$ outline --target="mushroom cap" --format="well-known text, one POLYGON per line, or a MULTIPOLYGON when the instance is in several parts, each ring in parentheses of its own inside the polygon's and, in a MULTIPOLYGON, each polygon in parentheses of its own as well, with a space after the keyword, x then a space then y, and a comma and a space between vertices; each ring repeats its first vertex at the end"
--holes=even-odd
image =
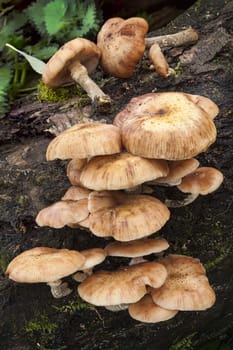
POLYGON ((168 320, 174 317, 178 312, 177 310, 169 310, 161 307, 155 304, 149 294, 146 294, 143 298, 138 301, 138 302, 130 304, 128 308, 128 311, 131 317, 136 320, 142 322, 151 323, 155 323, 168 320))
POLYGON ((112 242, 108 244, 105 248, 106 251, 108 256, 134 257, 140 257, 145 255, 149 255, 153 253, 158 253, 167 249, 168 249, 169 245, 167 241, 163 238, 157 237, 159 238, 151 239, 141 239, 128 242, 112 242))
POLYGON ((116 16, 115 18, 111 18, 106 21, 100 30, 97 37, 97 45, 100 49, 102 53, 101 56, 101 65, 105 71, 115 77, 126 78, 132 76, 136 65, 143 55, 145 48, 145 36, 148 30, 148 23, 143 18, 137 17, 133 17, 125 20, 116 16))
POLYGON ((143 297, 147 293, 146 285, 154 286, 154 288, 159 288, 165 281, 167 274, 166 268, 157 262, 148 262, 130 266, 129 266, 113 271, 99 271, 86 278, 78 287, 78 292, 82 299, 92 304, 99 306, 116 305, 126 303, 132 303, 137 301, 143 297))
POLYGON ((36 223, 40 226, 47 226, 55 228, 61 228, 67 225, 72 224, 76 224, 84 220, 88 217, 89 213, 87 205, 88 205, 88 200, 85 198, 78 201, 68 200, 63 200, 55 203, 47 207, 40 210, 36 218, 36 223))
POLYGON ((166 160, 146 159, 126 152, 105 156, 96 156, 91 159, 82 170, 80 177, 80 182, 83 186, 97 191, 106 190, 115 190, 126 189, 134 187, 145 182, 168 174, 168 166, 166 160))
POLYGON ((148 195, 129 195, 121 193, 115 204, 110 207, 98 210, 90 214, 89 219, 91 232, 95 235, 101 237, 112 237, 117 240, 122 241, 130 241, 148 236, 157 231, 166 223, 170 216, 170 211, 161 201, 148 195))
POLYGON ((216 128, 212 120, 206 112, 193 102, 189 95, 181 92, 166 92, 162 93, 150 93, 132 99, 123 111, 117 114, 113 124, 121 128, 122 137, 122 141, 127 151, 142 157, 151 158, 173 160, 178 160, 189 159, 206 150, 216 139, 216 128))
POLYGON ((219 109, 217 105, 210 99, 206 97, 198 95, 193 95, 189 94, 189 96, 194 103, 196 104, 208 114, 211 119, 213 119, 218 115, 219 111, 219 109))
POLYGON ((168 272, 168 276, 163 286, 157 289, 151 289, 151 295, 154 302, 160 306, 172 310, 181 310, 185 311, 204 310, 212 306, 216 300, 215 294, 209 283, 203 266, 198 260, 188 256, 176 255, 170 255, 159 262, 164 265, 168 272))
POLYGON ((82 169, 86 164, 87 163, 87 159, 79 159, 78 158, 70 160, 67 166, 66 173, 69 180, 72 185, 76 186, 80 186, 80 176, 82 169))
POLYGON ((190 193, 197 194, 206 195, 217 190, 223 181, 223 174, 218 170, 214 168, 210 167, 199 167, 193 172, 183 177, 181 182, 178 186, 179 190, 185 193, 190 193))
POLYGON ((170 75, 169 66, 167 61, 161 50, 160 46, 156 43, 150 47, 148 55, 150 60, 154 66, 156 71, 161 77, 166 78, 170 75))
POLYGON ((67 200, 78 201, 82 199, 88 199, 88 197, 91 191, 89 189, 78 186, 72 186, 70 187, 69 187, 67 191, 66 191, 64 195, 61 199, 63 200, 67 200))
POLYGON ((115 206, 121 203, 124 197, 125 196, 123 192, 119 191, 93 191, 89 194, 88 201, 88 209, 90 213, 93 213, 101 209, 110 208, 115 206))
POLYGON ((5 273, 9 276, 9 278, 17 282, 25 283, 52 282, 60 279, 66 276, 70 275, 79 269, 83 264, 85 260, 84 256, 77 251, 73 250, 63 249, 59 249, 44 247, 37 247, 26 251, 20 254, 13 259, 9 264, 5 273))
POLYGON ((73 81, 70 72, 71 67, 78 61, 84 66, 85 66, 89 74, 93 72, 98 64, 100 59, 101 53, 100 49, 96 45, 96 44, 86 39, 82 38, 76 38, 64 44, 50 59, 47 63, 44 70, 42 75, 42 79, 45 85, 49 87, 54 87, 69 83, 73 81))
POLYGON ((168 161, 169 172, 167 176, 159 178, 155 180, 155 183, 164 183, 172 185, 176 185, 180 184, 183 177, 194 171, 198 168, 199 164, 198 160, 194 158, 182 160, 174 161, 168 161))
POLYGON ((122 146, 121 141, 121 137, 119 129, 113 125, 95 122, 91 123, 85 123, 77 124, 68 129, 64 131, 52 140, 48 146, 46 154, 46 160, 63 159, 71 159, 78 158, 82 159, 92 157, 98 155, 102 155, 118 153, 121 151, 122 146))
POLYGON ((85 257, 85 260, 82 266, 82 270, 93 268, 95 266, 103 262, 105 259, 107 255, 106 251, 104 249, 100 248, 90 248, 92 249, 83 250, 79 252, 85 257))

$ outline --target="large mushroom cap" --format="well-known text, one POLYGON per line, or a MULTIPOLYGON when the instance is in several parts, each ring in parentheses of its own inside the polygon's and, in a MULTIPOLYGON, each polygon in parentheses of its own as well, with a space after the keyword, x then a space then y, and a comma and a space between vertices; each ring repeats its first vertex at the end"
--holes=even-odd
POLYGON ((128 151, 141 157, 172 160, 178 160, 189 159, 206 150, 216 139, 216 128, 210 116, 191 99, 189 95, 181 92, 168 92, 164 93, 152 93, 133 98, 123 111, 122 111, 115 117, 114 124, 121 128, 122 138, 123 144, 128 151))
POLYGON ((168 276, 163 286, 157 289, 152 289, 151 294, 153 301, 160 306, 172 310, 181 310, 185 311, 200 310, 204 310, 211 307, 215 301, 215 294, 209 283, 203 266, 198 260, 188 256, 176 255, 170 255, 159 262, 167 268, 168 276))
POLYGON ((133 73, 136 65, 141 58, 145 50, 145 36, 148 30, 148 23, 143 18, 133 17, 125 20, 117 17, 116 18, 112 18, 106 21, 99 32, 97 38, 97 46, 100 48, 102 53, 101 58, 101 64, 106 72, 107 72, 113 76, 121 78, 129 78, 133 73))
POLYGON ((83 186, 97 191, 108 190, 112 190, 129 189, 145 182, 168 174, 168 169, 167 163, 165 160, 147 159, 125 152, 123 153, 105 156, 98 156, 91 159, 84 167, 81 172, 80 178, 80 182, 83 186))
POLYGON ((66 276, 70 275, 79 269, 83 264, 85 260, 84 256, 77 251, 73 250, 63 249, 58 249, 46 247, 37 247, 26 251, 15 257, 9 264, 6 271, 6 274, 9 275, 9 278, 17 282, 26 283, 51 282, 56 281, 66 276))
POLYGON ((82 283, 79 285, 78 290, 79 295, 86 301, 92 304, 99 306, 115 305, 136 302, 146 294, 146 285, 154 286, 154 288, 160 287, 165 281, 167 274, 166 269, 161 264, 154 262, 148 262, 126 267, 115 271, 99 271, 93 274, 82 283))
POLYGON ((112 206, 106 207, 91 213, 89 217, 90 229, 93 234, 100 237, 112 237, 117 240, 122 241, 130 241, 148 236, 157 231, 166 223, 170 216, 170 213, 167 207, 159 200, 153 197, 146 195, 128 195, 122 193, 112 206))
POLYGON ((50 59, 47 63, 44 70, 42 77, 43 82, 49 87, 54 87, 59 86, 66 83, 72 82, 72 78, 70 72, 70 68, 78 61, 84 66, 85 66, 89 74, 94 71, 99 61, 101 53, 99 48, 97 47, 95 43, 83 38, 77 38, 68 42, 61 47, 50 59))
POLYGON ((119 129, 113 125, 109 124, 98 123, 77 124, 66 130, 53 139, 48 146, 47 150, 46 155, 47 160, 62 159, 71 159, 78 158, 82 159, 92 157, 97 155, 101 155, 119 153, 121 150, 121 138, 119 129))
POLYGON ((128 308, 128 311, 131 317, 136 320, 142 322, 151 323, 155 323, 168 320, 174 317, 178 312, 177 310, 168 310, 159 306, 154 303, 150 295, 146 294, 143 298, 138 301, 138 302, 130 304, 128 308))

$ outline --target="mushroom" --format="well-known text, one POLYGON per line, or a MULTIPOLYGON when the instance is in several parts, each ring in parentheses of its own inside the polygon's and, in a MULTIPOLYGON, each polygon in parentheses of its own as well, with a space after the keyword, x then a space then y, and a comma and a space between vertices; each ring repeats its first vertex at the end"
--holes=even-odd
POLYGON ((120 127, 121 131, 123 144, 127 151, 138 156, 149 158, 173 160, 182 160, 191 158, 204 151, 216 140, 216 128, 212 119, 203 109, 193 102, 189 95, 181 92, 165 92, 163 93, 150 93, 132 99, 122 112, 117 114, 114 120, 114 125, 120 127))
POLYGON ((135 265, 129 266, 113 271, 99 271, 86 278, 78 287, 78 292, 81 298, 90 303, 99 306, 103 306, 125 304, 136 302, 144 296, 147 292, 146 286, 152 286, 155 288, 162 286, 165 281, 167 274, 166 268, 158 262, 147 262, 135 265))
POLYGON ((166 78, 171 75, 173 74, 174 76, 175 71, 171 68, 170 68, 168 63, 164 55, 161 50, 160 46, 156 43, 152 45, 149 50, 149 58, 153 65, 156 71, 161 77, 166 78))
POLYGON ((210 308, 214 303, 216 298, 214 290, 210 286, 205 270, 203 266, 198 259, 193 258, 189 256, 177 255, 170 255, 159 262, 164 265, 168 273, 165 283, 159 288, 149 288, 153 301, 160 306, 170 310, 193 311, 204 310, 210 308))
POLYGON ((77 272, 72 276, 75 281, 81 282, 83 281, 89 276, 93 273, 93 268, 104 261, 107 255, 107 253, 104 249, 100 248, 90 248, 92 249, 83 250, 79 252, 85 257, 85 261, 82 266, 80 271, 77 272))
POLYGON ((67 166, 66 171, 67 176, 71 184, 75 186, 80 186, 80 177, 81 171, 84 166, 87 162, 87 159, 79 159, 78 158, 70 160, 67 166))
POLYGON ((72 186, 70 187, 69 187, 67 191, 66 191, 64 195, 61 199, 63 200, 67 200, 78 201, 82 199, 88 199, 88 197, 91 192, 89 189, 78 186, 72 186))
POLYGON ((92 158, 84 167, 81 172, 80 178, 80 182, 82 186, 98 191, 105 190, 112 190, 129 189, 148 181, 168 174, 168 169, 167 162, 164 160, 148 159, 139 157, 126 152, 122 153, 104 156, 97 156, 92 158))
POLYGON ((105 71, 115 77, 122 78, 127 78, 133 75, 136 65, 142 57, 145 50, 145 36, 148 30, 148 23, 143 18, 137 17, 133 17, 125 20, 116 16, 107 20, 101 28, 97 37, 97 45, 101 51, 101 65, 105 71))
POLYGON ((95 69, 99 62, 101 54, 100 50, 95 43, 83 38, 76 38, 66 43, 50 58, 45 67, 42 75, 42 79, 45 85, 49 87, 56 87, 73 81, 79 84, 87 93, 93 102, 100 106, 104 106, 109 107, 111 100, 89 76, 95 69))
POLYGON ((130 265, 141 262, 146 261, 143 256, 152 254, 159 253, 167 249, 168 249, 169 245, 167 241, 163 238, 158 237, 154 239, 147 239, 149 238, 135 240, 128 242, 112 242, 105 246, 106 251, 108 256, 128 257, 132 258, 129 264, 130 265))
MULTIPOLYGON (((84 159, 98 155, 104 155, 118 153, 120 152, 122 148, 121 137, 119 128, 113 125, 96 122, 91 123, 85 123, 77 124, 64 131, 52 140, 47 147, 46 156, 46 160, 63 159, 84 159)), ((83 165, 81 161, 80 168, 83 165)))
POLYGON ((58 249, 46 247, 36 247, 23 252, 14 258, 9 264, 6 270, 5 274, 9 276, 10 279, 20 283, 36 283, 43 282, 50 286, 52 295, 56 298, 59 298, 67 295, 71 293, 71 290, 66 283, 62 283, 62 278, 71 275, 81 267, 85 260, 84 256, 77 251, 65 249, 58 249))
POLYGON ((104 207, 91 213, 89 217, 90 229, 93 234, 99 237, 112 237, 119 241, 130 241, 148 236, 162 228, 170 217, 170 213, 167 207, 158 199, 148 195, 125 194, 120 192, 112 191, 110 195, 112 196, 112 204, 109 204, 109 207, 104 207))
POLYGON ((194 171, 183 177, 181 183, 177 186, 180 191, 184 193, 190 193, 182 200, 175 200, 166 199, 165 202, 167 206, 172 207, 181 207, 187 205, 191 203, 200 195, 206 195, 213 192, 219 188, 223 181, 223 174, 218 170, 212 167, 199 167, 194 171))
POLYGON ((129 304, 128 309, 129 315, 134 319, 141 322, 150 323, 155 323, 168 320, 174 317, 178 312, 177 310, 170 310, 163 308, 158 305, 155 304, 149 294, 147 294, 141 299, 135 303, 129 304))
POLYGON ((81 222, 87 218, 89 214, 88 207, 87 208, 88 202, 87 198, 76 201, 70 200, 65 200, 59 201, 39 211, 37 215, 36 220, 37 225, 42 226, 47 226, 55 228, 61 228, 67 225, 77 224, 81 222))

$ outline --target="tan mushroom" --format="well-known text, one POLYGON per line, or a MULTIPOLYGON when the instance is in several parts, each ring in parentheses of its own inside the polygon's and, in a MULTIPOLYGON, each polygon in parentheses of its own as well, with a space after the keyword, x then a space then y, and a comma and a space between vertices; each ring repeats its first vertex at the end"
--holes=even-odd
POLYGON ((127 78, 133 75, 136 65, 143 55, 145 48, 145 36, 148 30, 148 23, 143 18, 137 17, 133 17, 125 20, 121 18, 117 17, 115 18, 111 18, 106 21, 100 30, 97 37, 97 45, 100 49, 102 53, 101 58, 101 65, 105 71, 115 77, 122 78, 127 78))
POLYGON ((151 288, 150 291, 153 301, 160 306, 167 309, 172 310, 194 311, 209 309, 215 303, 215 293, 210 285, 204 268, 200 261, 189 256, 177 255, 170 255, 159 262, 164 265, 168 272, 168 276, 163 286, 157 289, 151 288))
POLYGON ((91 192, 89 189, 78 186, 72 186, 68 188, 68 189, 65 193, 61 199, 63 200, 67 200, 78 201, 82 199, 88 199, 88 197, 91 192))
POLYGON ((72 274, 82 266, 85 260, 84 256, 77 251, 65 249, 58 249, 46 247, 38 247, 27 250, 15 257, 9 264, 5 273, 13 280, 20 283, 38 283, 43 282, 50 286, 52 294, 56 299, 70 294, 71 290, 66 283, 62 283, 61 279, 72 274))
POLYGON ((156 71, 161 77, 166 78, 171 75, 175 75, 175 71, 171 68, 170 68, 168 63, 159 45, 155 43, 150 47, 148 55, 149 55, 149 58, 153 65, 156 71))
MULTIPOLYGON (((97 122, 95 123, 85 123, 78 124, 64 131, 52 140, 49 144, 47 148, 46 155, 46 160, 63 159, 84 159, 98 155, 104 155, 118 153, 121 151, 122 147, 121 141, 121 137, 119 129, 113 125, 109 124, 105 124, 97 122)), ((76 167, 78 166, 76 163, 76 167)))
POLYGON ((169 310, 161 307, 155 304, 149 294, 147 294, 141 299, 135 303, 129 304, 128 311, 130 316, 134 319, 141 322, 150 323, 155 323, 168 320, 174 317, 178 312, 177 310, 169 310))
POLYGON ((99 87, 89 76, 95 69, 99 62, 101 54, 100 50, 95 43, 83 38, 76 38, 66 43, 52 56, 46 65, 42 75, 43 82, 49 87, 56 87, 73 81, 81 85, 81 86, 87 93, 91 100, 103 105, 109 105, 111 101, 110 97, 103 92, 99 87))
POLYGON ((219 188, 222 183, 224 178, 222 173, 218 170, 212 167, 199 167, 194 171, 183 177, 181 183, 177 186, 180 191, 184 193, 189 193, 184 199, 172 200, 166 199, 165 203, 170 207, 179 207, 187 205, 191 203, 200 195, 206 195, 213 192, 219 188))
POLYGON ((122 142, 128 152, 142 157, 159 159, 176 160, 182 160, 191 158, 204 151, 216 140, 216 128, 212 119, 205 111, 192 101, 189 95, 181 92, 168 92, 164 93, 151 93, 134 98, 129 103, 114 119, 114 124, 121 128, 122 142))
POLYGON ((92 158, 84 167, 81 172, 80 179, 81 186, 98 191, 107 190, 112 190, 129 189, 148 181, 168 174, 168 169, 167 162, 163 160, 147 159, 125 152, 117 154, 105 156, 97 156, 92 158))
POLYGON ((152 286, 155 288, 159 288, 165 281, 167 274, 166 268, 157 262, 147 262, 123 268, 113 271, 99 271, 86 278, 78 287, 78 292, 82 299, 92 304, 99 306, 103 306, 125 304, 136 302, 147 293, 146 286, 152 286))
POLYGON ((93 273, 93 268, 98 265, 102 263, 105 259, 107 255, 107 253, 104 249, 100 248, 90 248, 92 249, 83 250, 79 252, 85 257, 85 261, 82 266, 80 271, 77 272, 72 276, 74 280, 80 282, 84 281, 87 277, 93 273))
POLYGON ((67 176, 71 184, 75 186, 80 186, 80 176, 82 169, 86 164, 87 163, 87 159, 81 159, 75 158, 77 159, 72 159, 68 164, 66 170, 67 176))
MULTIPOLYGON (((93 234, 100 237, 112 237, 119 241, 130 241, 148 236, 156 232, 162 228, 170 217, 170 213, 167 207, 159 200, 148 195, 139 195, 119 193, 117 199, 115 196, 115 204, 98 210, 91 213, 89 217, 90 229, 93 234)), ((114 204, 114 194, 113 195, 113 202, 114 204)))

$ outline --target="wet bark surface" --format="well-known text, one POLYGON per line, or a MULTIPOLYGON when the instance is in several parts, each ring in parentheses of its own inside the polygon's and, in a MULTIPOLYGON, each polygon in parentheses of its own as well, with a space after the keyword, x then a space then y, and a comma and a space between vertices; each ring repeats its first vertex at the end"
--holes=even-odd
MULTIPOLYGON (((130 318, 127 311, 113 313, 103 308, 93 308, 79 300, 76 291, 77 283, 70 278, 65 278, 73 288, 73 293, 65 298, 57 300, 52 297, 46 284, 18 284, 8 280, 4 274, 8 262, 22 251, 38 246, 75 249, 80 250, 93 247, 105 247, 106 241, 82 230, 67 228, 62 229, 40 228, 35 224, 35 217, 40 209, 59 200, 69 186, 69 182, 66 176, 66 161, 45 162, 46 147, 54 135, 68 126, 85 119, 90 111, 88 105, 83 109, 78 98, 63 103, 51 104, 38 102, 34 94, 15 103, 8 115, 0 120, 0 134, 1 138, 0 151, 0 181, 1 185, 0 198, 0 273, 0 347, 5 350, 50 349, 135 349, 201 349, 210 339, 213 345, 221 339, 225 344, 225 349, 233 349, 232 337, 233 323, 232 313, 233 307, 232 293, 233 287, 232 247, 233 187, 232 163, 233 159, 232 119, 233 115, 232 88, 232 36, 233 2, 217 1, 198 1, 188 10, 177 18, 166 27, 159 30, 156 35, 173 33, 190 24, 199 31, 200 39, 194 47, 167 48, 164 52, 171 66, 176 69, 176 77, 170 77, 166 80, 158 77, 154 71, 149 70, 149 63, 146 55, 137 68, 133 77, 126 80, 110 78, 99 71, 97 78, 102 84, 104 89, 114 100, 113 110, 109 115, 91 114, 94 120, 105 120, 110 123, 118 111, 122 109, 132 97, 153 91, 180 91, 207 96, 215 101, 221 110, 216 120, 218 134, 217 141, 204 153, 198 157, 202 166, 214 166, 224 173, 224 182, 216 192, 207 196, 201 196, 193 203, 186 207, 171 210, 171 219, 159 233, 170 242, 169 253, 185 254, 198 258, 206 267, 209 280, 217 295, 217 301, 210 310, 199 312, 181 312, 172 320, 157 324, 146 324, 135 321, 130 318)), ((97 268, 112 269, 128 263, 128 259, 109 258, 97 268)), ((159 188, 155 189, 155 195, 162 199, 176 194, 172 188, 159 188)))

